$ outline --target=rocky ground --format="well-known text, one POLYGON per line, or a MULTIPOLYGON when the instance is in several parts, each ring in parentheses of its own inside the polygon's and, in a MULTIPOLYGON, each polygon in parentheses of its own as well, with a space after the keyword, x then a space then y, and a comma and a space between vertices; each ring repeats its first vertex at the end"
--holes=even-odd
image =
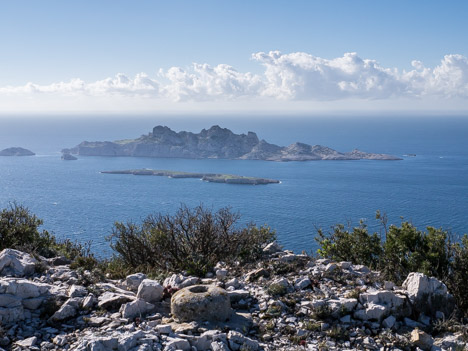
POLYGON ((152 280, 141 274, 134 274, 123 280, 111 280, 96 276, 90 272, 70 269, 67 260, 62 258, 37 260, 25 253, 9 249, 0 252, 0 350, 75 350, 86 351, 212 350, 216 351, 281 350, 468 350, 466 327, 450 318, 454 309, 453 298, 441 282, 418 273, 411 273, 401 287, 381 280, 378 272, 372 272, 367 267, 325 260, 314 260, 307 256, 280 250, 275 243, 265 248, 266 259, 252 267, 228 266, 220 262, 215 270, 202 279, 181 274, 170 275, 163 281, 152 280))

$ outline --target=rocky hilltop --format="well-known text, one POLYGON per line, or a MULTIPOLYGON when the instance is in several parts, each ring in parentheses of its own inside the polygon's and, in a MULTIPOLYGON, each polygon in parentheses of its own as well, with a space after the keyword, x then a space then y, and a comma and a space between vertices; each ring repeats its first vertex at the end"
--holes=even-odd
POLYGON ((31 151, 30 150, 19 147, 13 147, 5 149, 1 151, 0 152, 0 156, 33 156, 36 154, 31 151))
POLYGON ((176 132, 165 126, 156 126, 153 131, 136 139, 121 140, 112 142, 83 142, 71 149, 65 149, 66 152, 87 156, 132 156, 170 158, 182 158, 201 159, 206 158, 262 160, 275 161, 341 160, 357 160, 361 159, 384 160, 400 160, 400 158, 390 155, 369 153, 356 150, 349 152, 343 153, 321 145, 310 145, 298 142, 285 147, 271 144, 264 140, 260 140, 253 131, 246 134, 235 134, 231 130, 215 125, 208 129, 204 129, 199 133, 185 132, 187 131, 176 132))
POLYGON ((131 274, 122 280, 111 280, 88 271, 71 269, 68 260, 62 257, 46 259, 15 250, 5 249, 0 254, 0 350, 147 351, 211 351, 382 350, 467 350, 466 326, 454 324, 450 317, 454 307, 452 297, 443 283, 420 273, 410 273, 401 287, 381 279, 379 274, 362 265, 354 265, 349 262, 333 262, 325 259, 315 260, 307 256, 281 250, 275 242, 264 248, 265 259, 256 266, 247 267, 229 266, 221 262, 202 279, 176 272, 160 280, 149 279, 142 273, 131 274))

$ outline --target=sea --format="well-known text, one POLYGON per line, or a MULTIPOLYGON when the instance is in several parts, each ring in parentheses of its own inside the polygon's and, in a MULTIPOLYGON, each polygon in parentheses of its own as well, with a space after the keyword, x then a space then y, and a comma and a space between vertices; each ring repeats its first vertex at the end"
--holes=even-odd
POLYGON ((372 232, 382 230, 375 216, 377 210, 387 215, 389 225, 408 221, 421 229, 431 226, 444 228, 456 237, 468 232, 468 116, 313 116, 237 116, 233 115, 203 116, 80 116, 76 115, 50 116, 0 116, 0 149, 15 146, 28 148, 37 154, 32 157, 0 157, 0 208, 5 208, 14 203, 26 206, 44 222, 42 228, 61 238, 91 243, 92 250, 100 257, 112 256, 108 238, 116 221, 140 223, 148 214, 174 214, 182 204, 193 207, 201 204, 212 210, 227 207, 241 215, 239 226, 248 224, 267 225, 276 231, 278 240, 285 248, 298 252, 314 253, 318 247, 315 238, 318 228, 326 232, 339 223, 351 227, 364 221, 372 232), (179 159, 132 157, 81 157, 76 161, 61 161, 61 149, 74 146, 83 141, 97 141, 136 138, 151 131, 155 125, 165 125, 177 131, 185 130, 197 132, 216 124, 230 129, 236 133, 256 132, 260 138, 279 145, 287 145, 296 141, 327 146, 343 152, 357 148, 364 151, 391 154, 402 157, 401 161, 377 161, 370 160, 348 161, 271 162, 266 161, 211 159, 179 159), (222 173, 278 179, 281 184, 245 185, 209 183, 194 179, 175 179, 160 177, 101 174, 105 170, 119 170, 136 168, 164 169, 177 171, 222 173))

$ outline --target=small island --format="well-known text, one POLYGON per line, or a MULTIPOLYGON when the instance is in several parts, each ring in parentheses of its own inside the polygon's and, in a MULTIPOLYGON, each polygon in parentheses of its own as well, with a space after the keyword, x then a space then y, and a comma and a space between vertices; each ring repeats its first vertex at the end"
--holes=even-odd
POLYGON ((193 178, 200 179, 204 181, 217 183, 238 184, 254 185, 273 184, 281 183, 280 181, 271 179, 240 176, 227 174, 207 173, 200 173, 184 172, 165 170, 139 169, 134 170, 102 171, 100 172, 104 174, 129 174, 133 175, 156 176, 163 176, 173 178, 193 178))
POLYGON ((0 151, 0 156, 33 156, 36 154, 35 153, 27 149, 19 147, 10 147, 0 151))
POLYGON ((77 160, 77 157, 74 156, 69 153, 66 153, 64 152, 61 157, 62 160, 70 161, 75 160, 77 160))

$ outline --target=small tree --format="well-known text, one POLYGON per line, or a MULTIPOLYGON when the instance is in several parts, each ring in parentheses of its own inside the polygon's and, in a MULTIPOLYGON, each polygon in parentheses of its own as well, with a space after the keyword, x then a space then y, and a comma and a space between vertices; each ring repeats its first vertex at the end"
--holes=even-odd
POLYGON ((0 250, 7 248, 12 248, 33 253, 37 253, 49 257, 52 253, 50 249, 51 244, 55 242, 53 237, 45 230, 40 231, 39 227, 43 224, 42 220, 33 215, 26 207, 13 203, 7 208, 2 210, 0 214, 0 250))
POLYGON ((265 245, 275 239, 275 233, 266 227, 257 227, 251 224, 239 230, 236 225, 239 219, 239 214, 231 212, 229 208, 224 208, 214 212, 208 210, 200 205, 192 210, 183 204, 174 216, 158 214, 148 216, 141 224, 116 222, 110 237, 111 246, 117 255, 117 259, 122 261, 124 265, 142 269, 147 268, 177 271, 186 270, 193 274, 202 275, 210 269, 219 261, 240 260, 247 261, 259 258, 265 245))

